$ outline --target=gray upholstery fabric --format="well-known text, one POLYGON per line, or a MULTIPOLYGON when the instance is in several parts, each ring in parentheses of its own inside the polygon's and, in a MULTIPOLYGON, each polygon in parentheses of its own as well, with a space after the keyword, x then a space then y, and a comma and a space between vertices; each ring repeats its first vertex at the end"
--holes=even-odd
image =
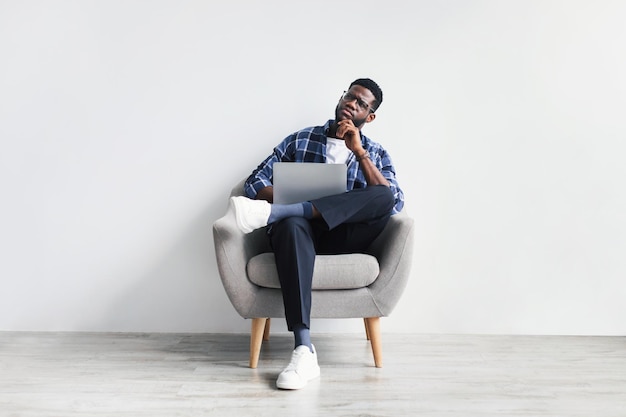
MULTIPOLYGON (((366 254, 348 254, 344 255, 320 255, 316 256, 313 278, 313 290, 348 289, 367 287, 376 279, 379 273, 379 266, 376 258, 366 254)), ((273 253, 263 253, 250 259, 247 265, 246 272, 251 282, 262 287, 280 289, 280 285, 273 253)))
MULTIPOLYGON (((408 280, 412 259, 414 221, 404 212, 392 216, 383 233, 372 243, 366 254, 317 256, 315 286, 312 297, 312 318, 355 318, 387 316, 391 313, 400 298, 408 280), (346 264, 346 268, 337 273, 340 263, 346 264), (372 276, 377 268, 376 277, 372 276)), ((268 241, 263 228, 244 235, 237 227, 233 210, 230 206, 225 215, 214 223, 213 232, 218 270, 226 293, 236 311, 244 318, 284 317, 282 298, 277 278, 268 241)), ((243 180, 233 188, 231 195, 243 195, 243 180)))

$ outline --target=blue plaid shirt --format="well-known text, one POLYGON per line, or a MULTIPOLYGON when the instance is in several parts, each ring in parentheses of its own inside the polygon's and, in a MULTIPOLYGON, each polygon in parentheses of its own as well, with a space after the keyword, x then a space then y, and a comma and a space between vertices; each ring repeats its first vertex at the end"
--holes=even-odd
MULTIPOLYGON (((266 158, 252 173, 246 181, 244 187, 245 194, 251 198, 255 198, 256 194, 263 188, 272 185, 273 175, 272 167, 274 162, 311 162, 326 163, 326 138, 325 133, 334 120, 330 120, 323 126, 308 127, 290 135, 274 148, 273 153, 266 158)), ((400 212, 404 205, 404 195, 397 182, 395 170, 390 157, 386 150, 379 144, 361 134, 361 140, 364 148, 369 154, 371 160, 389 182, 392 191, 395 197, 394 213, 400 212)), ((354 154, 351 154, 347 162, 347 190, 366 187, 367 183, 354 154)))

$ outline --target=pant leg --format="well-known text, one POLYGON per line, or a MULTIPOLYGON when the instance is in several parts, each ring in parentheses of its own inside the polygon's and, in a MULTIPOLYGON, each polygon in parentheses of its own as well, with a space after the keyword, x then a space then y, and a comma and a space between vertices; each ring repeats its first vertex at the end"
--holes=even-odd
POLYGON ((372 186, 312 201, 324 219, 310 221, 300 217, 289 217, 273 224, 269 233, 270 240, 275 256, 278 274, 281 287, 288 329, 292 331, 293 325, 301 323, 310 328, 312 281, 316 253, 351 253, 363 251, 383 229, 391 215, 394 202, 393 194, 387 186, 372 186))
POLYGON ((275 258, 282 294, 288 328, 291 332, 294 325, 301 323, 310 328, 310 319, 312 288, 312 281, 315 258, 316 254, 313 228, 308 220, 300 217, 290 217, 273 224, 269 235, 275 258))
POLYGON ((395 201, 392 191, 387 187, 383 185, 377 185, 353 190, 340 194, 313 200, 311 202, 320 213, 330 230, 344 223, 362 223, 364 224, 375 223, 385 218, 390 218, 395 201))
POLYGON ((316 206, 326 221, 335 226, 330 228, 324 233, 318 235, 317 250, 319 254, 363 253, 384 229, 391 215, 395 200, 392 192, 388 187, 380 185, 351 191, 337 198, 331 198, 321 201, 312 202, 316 206))
POLYGON ((325 255, 330 254, 366 253, 368 248, 372 243, 384 229, 389 220, 389 217, 385 217, 380 220, 375 222, 363 223, 345 223, 338 226, 319 235, 317 246, 317 253, 325 255))

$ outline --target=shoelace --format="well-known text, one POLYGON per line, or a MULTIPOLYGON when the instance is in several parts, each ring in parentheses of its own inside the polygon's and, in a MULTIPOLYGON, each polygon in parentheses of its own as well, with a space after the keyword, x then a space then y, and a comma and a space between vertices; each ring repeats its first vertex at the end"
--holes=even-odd
POLYGON ((290 362, 286 368, 285 371, 296 371, 297 369, 297 365, 301 357, 303 357, 306 353, 306 351, 302 350, 296 350, 292 355, 290 362))

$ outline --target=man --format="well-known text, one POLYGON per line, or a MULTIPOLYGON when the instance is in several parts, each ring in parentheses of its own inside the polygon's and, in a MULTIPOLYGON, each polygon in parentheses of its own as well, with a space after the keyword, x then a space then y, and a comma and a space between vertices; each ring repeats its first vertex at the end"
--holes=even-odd
POLYGON ((385 227, 391 215, 400 211, 404 204, 404 196, 398 185, 392 161, 384 148, 361 133, 362 127, 376 118, 375 112, 383 101, 382 90, 372 79, 356 79, 341 97, 335 109, 335 120, 329 120, 325 125, 306 128, 287 136, 252 173, 245 183, 244 190, 247 197, 232 197, 231 202, 234 207, 239 228, 246 233, 265 226, 274 252, 283 298, 288 329, 294 333, 295 347, 289 364, 276 380, 279 389, 298 389, 320 375, 316 351, 310 339, 311 288, 315 254, 338 254, 363 252, 385 227), (301 203, 285 205, 273 204, 273 163, 278 161, 299 162, 344 163, 348 166, 347 188, 348 192, 301 203))

